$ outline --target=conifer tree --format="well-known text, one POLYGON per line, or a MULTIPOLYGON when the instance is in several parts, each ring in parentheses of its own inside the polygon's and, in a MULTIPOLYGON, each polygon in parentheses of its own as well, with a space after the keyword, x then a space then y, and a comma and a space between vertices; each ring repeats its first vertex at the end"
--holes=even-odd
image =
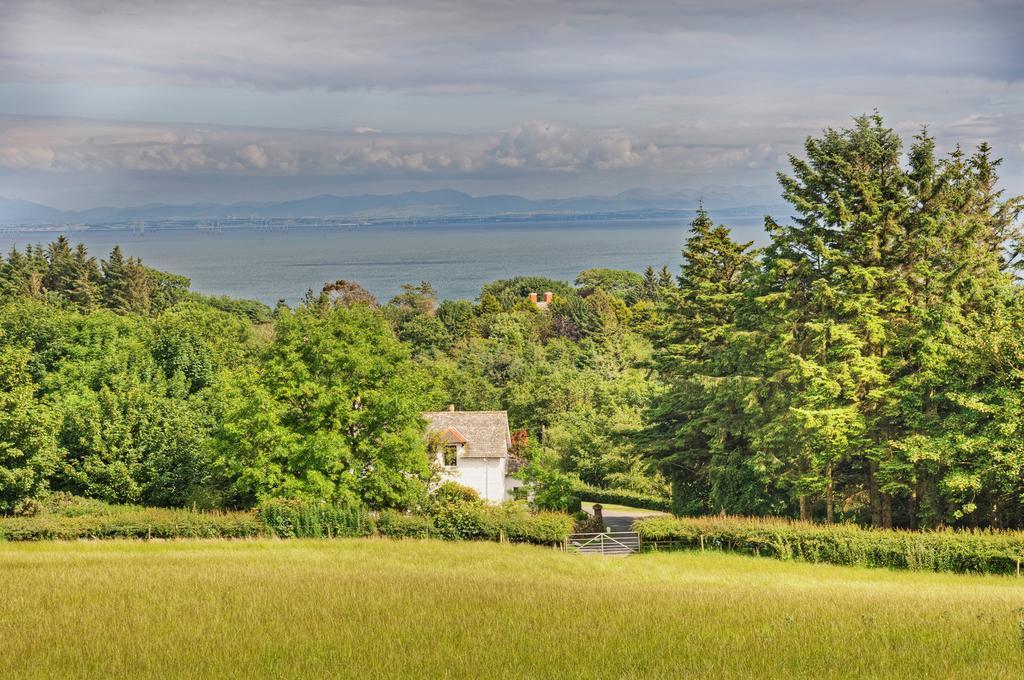
MULTIPOLYGON (((676 511, 691 513, 715 509, 722 495, 729 495, 736 485, 716 477, 713 469, 732 454, 733 442, 709 406, 718 399, 727 399, 722 379, 736 372, 729 341, 745 277, 755 257, 750 243, 736 243, 723 225, 716 227, 702 207, 691 224, 691 233, 682 251, 684 261, 678 280, 678 289, 663 289, 665 314, 671 322, 658 343, 654 365, 669 388, 654 401, 649 415, 650 425, 646 433, 646 442, 673 483, 673 493, 676 511)), ((726 477, 737 471, 727 469, 726 477)))
POLYGON ((126 271, 126 262, 120 247, 115 245, 110 254, 109 258, 101 262, 102 279, 100 286, 104 306, 114 311, 121 312, 129 311, 129 295, 126 271))

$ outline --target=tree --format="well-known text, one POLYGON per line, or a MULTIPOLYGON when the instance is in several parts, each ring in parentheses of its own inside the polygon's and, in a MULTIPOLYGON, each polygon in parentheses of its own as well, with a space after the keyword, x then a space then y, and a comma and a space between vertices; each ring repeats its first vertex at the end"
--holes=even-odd
POLYGON ((227 375, 219 396, 218 424, 213 437, 213 454, 233 491, 235 502, 248 506, 264 498, 277 496, 336 500, 360 498, 374 507, 408 507, 421 502, 429 473, 420 414, 436 397, 434 384, 427 374, 411 362, 408 350, 397 340, 381 313, 363 305, 317 313, 301 306, 295 313, 284 310, 277 316, 275 340, 264 355, 259 368, 227 375))
MULTIPOLYGON (((53 435, 54 419, 51 410, 37 399, 35 386, 28 371, 29 354, 27 350, 0 346, 0 514, 10 513, 26 500, 38 497, 47 487, 49 477, 56 467, 58 452, 53 435)), ((4 338, 0 331, 0 342, 4 338)))
POLYGON ((101 270, 102 276, 100 287, 104 306, 116 312, 128 312, 130 307, 130 298, 126 270, 127 263, 119 246, 115 245, 110 254, 109 259, 101 261, 101 270))
POLYGON ((585 298, 599 289, 617 297, 630 305, 642 297, 644 281, 643 277, 634 272, 626 270, 616 270, 604 268, 593 268, 582 271, 575 280, 575 284, 585 298))
POLYGON ((339 279, 332 283, 325 284, 321 293, 327 295, 329 303, 334 305, 349 306, 356 304, 363 304, 372 307, 376 307, 378 303, 376 298, 358 283, 343 279, 339 279))
POLYGON ((640 290, 640 298, 652 302, 656 302, 660 301, 660 287, 658 277, 653 267, 648 265, 643 275, 640 290))
POLYGON ((682 250, 683 261, 677 288, 662 288, 664 314, 669 323, 657 339, 653 364, 667 388, 652 400, 643 442, 673 483, 673 500, 676 511, 693 513, 724 508, 735 512, 760 510, 756 492, 737 491, 737 475, 746 480, 739 487, 756 485, 751 469, 734 455, 746 445, 722 418, 737 408, 732 404, 729 378, 741 370, 734 343, 735 317, 755 255, 750 244, 733 241, 727 228, 715 225, 702 207, 690 226, 690 234, 682 250), (722 484, 725 477, 733 481, 722 484))

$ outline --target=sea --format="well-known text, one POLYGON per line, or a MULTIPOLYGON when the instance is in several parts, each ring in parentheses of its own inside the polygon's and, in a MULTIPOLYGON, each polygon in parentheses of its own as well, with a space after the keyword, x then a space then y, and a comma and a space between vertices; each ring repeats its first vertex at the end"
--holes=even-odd
POLYGON ((103 259, 118 243, 126 255, 140 257, 147 266, 190 277, 193 291, 258 300, 272 306, 281 300, 293 305, 310 289, 317 291, 327 282, 344 279, 358 282, 383 302, 400 292, 403 283, 431 282, 440 299, 476 299, 484 282, 523 275, 542 276, 572 282, 581 270, 597 267, 643 271, 648 265, 678 272, 687 226, 681 219, 649 220, 517 222, 328 226, 273 226, 233 227, 216 230, 191 228, 97 229, 66 231, 0 231, 0 253, 31 243, 48 243, 64 232, 73 243, 84 243, 92 255, 103 259))

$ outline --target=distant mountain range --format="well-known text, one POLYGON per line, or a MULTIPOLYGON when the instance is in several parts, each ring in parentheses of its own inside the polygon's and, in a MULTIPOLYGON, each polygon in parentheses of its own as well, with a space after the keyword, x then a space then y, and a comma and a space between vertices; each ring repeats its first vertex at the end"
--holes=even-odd
POLYGON ((290 218, 337 218, 358 220, 419 219, 547 215, 556 216, 573 216, 631 214, 646 212, 694 210, 701 199, 717 219, 732 216, 752 217, 779 210, 779 205, 745 204, 742 199, 726 192, 657 194, 638 188, 608 197, 583 197, 560 199, 529 199, 514 195, 492 195, 475 197, 457 190, 444 189, 384 195, 365 194, 353 196, 320 195, 304 199, 271 203, 249 202, 236 203, 152 204, 126 208, 100 207, 82 211, 65 211, 22 200, 0 198, 0 224, 18 226, 61 225, 73 224, 106 225, 139 221, 189 221, 232 218, 275 219, 290 218))

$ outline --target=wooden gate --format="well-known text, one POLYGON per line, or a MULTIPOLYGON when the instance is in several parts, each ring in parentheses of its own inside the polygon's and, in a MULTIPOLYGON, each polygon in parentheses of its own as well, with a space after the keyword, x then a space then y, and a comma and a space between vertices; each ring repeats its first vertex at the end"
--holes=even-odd
POLYGON ((566 552, 584 554, 627 555, 638 552, 640 548, 640 538, 637 532, 602 532, 600 533, 584 533, 570 534, 566 541, 565 546, 566 552))

